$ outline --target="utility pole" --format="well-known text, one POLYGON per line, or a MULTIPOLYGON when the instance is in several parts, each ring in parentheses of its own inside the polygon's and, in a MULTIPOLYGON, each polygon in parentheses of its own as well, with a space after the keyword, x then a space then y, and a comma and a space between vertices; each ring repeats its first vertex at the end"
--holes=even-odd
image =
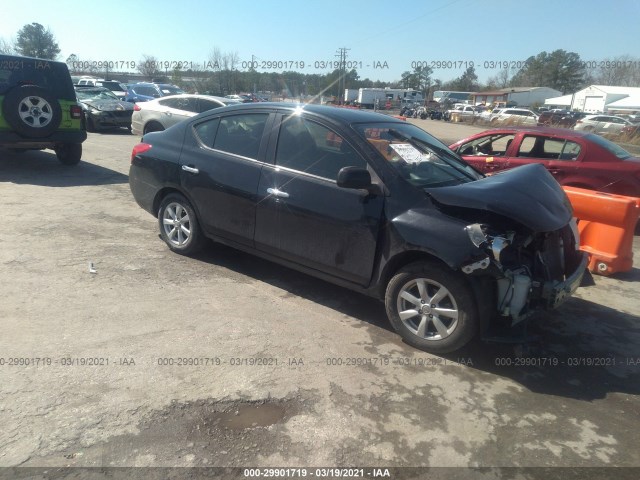
POLYGON ((256 56, 252 54, 251 66, 250 70, 253 70, 253 74, 252 76, 254 81, 253 82, 253 92, 255 95, 257 91, 256 86, 256 82, 257 72, 255 68, 253 67, 256 65, 255 60, 256 56))
POLYGON ((339 79, 338 84, 339 94, 338 96, 339 100, 339 104, 343 104, 344 98, 344 92, 346 88, 346 64, 347 52, 351 49, 343 47, 337 51, 335 56, 339 58, 339 79))

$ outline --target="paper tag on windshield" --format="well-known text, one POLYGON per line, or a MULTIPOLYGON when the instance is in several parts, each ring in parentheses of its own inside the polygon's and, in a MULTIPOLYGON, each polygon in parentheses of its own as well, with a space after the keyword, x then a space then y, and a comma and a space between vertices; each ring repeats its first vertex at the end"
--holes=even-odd
POLYGON ((410 144, 390 144, 390 146, 402 159, 408 163, 420 163, 424 161, 429 161, 429 154, 426 155, 421 152, 412 145, 410 144))

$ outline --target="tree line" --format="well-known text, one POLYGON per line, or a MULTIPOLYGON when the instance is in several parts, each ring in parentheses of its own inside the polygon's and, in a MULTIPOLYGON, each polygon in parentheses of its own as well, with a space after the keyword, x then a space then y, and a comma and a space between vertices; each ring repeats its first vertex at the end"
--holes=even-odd
MULTIPOLYGON (((253 69, 239 69, 241 62, 237 52, 223 52, 217 47, 213 47, 206 65, 164 65, 151 55, 145 55, 135 64, 135 70, 145 80, 163 79, 193 91, 215 94, 255 91, 274 92, 288 96, 313 95, 341 96, 339 79, 344 78, 344 87, 355 89, 369 87, 411 88, 422 91, 425 96, 436 90, 475 91, 515 87, 543 86, 553 88, 565 94, 571 93, 592 84, 635 87, 640 87, 640 59, 627 55, 610 58, 595 62, 582 60, 578 54, 560 49, 550 52, 544 51, 530 57, 518 68, 506 66, 484 83, 479 81, 474 67, 470 66, 458 77, 445 81, 434 77, 434 71, 428 66, 416 66, 413 71, 404 71, 397 81, 385 82, 361 77, 355 69, 336 68, 326 73, 304 73, 297 71, 264 72, 253 69)), ((0 40, 0 53, 13 54, 49 59, 57 59, 61 51, 51 30, 38 23, 32 23, 21 27, 14 41, 0 40)), ((114 75, 114 68, 105 61, 105 68, 99 68, 102 62, 94 62, 72 54, 66 59, 71 72, 77 74, 114 75)))

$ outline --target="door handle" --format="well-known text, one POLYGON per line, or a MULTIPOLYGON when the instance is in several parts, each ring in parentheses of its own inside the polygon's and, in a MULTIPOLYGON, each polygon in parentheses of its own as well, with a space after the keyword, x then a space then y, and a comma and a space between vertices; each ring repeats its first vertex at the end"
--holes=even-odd
POLYGON ((267 193, 276 197, 285 198, 289 198, 289 194, 285 192, 281 191, 276 188, 267 188, 267 193))
POLYGON ((182 165, 182 170, 186 171, 193 174, 198 174, 199 172, 200 171, 196 168, 190 167, 186 165, 182 165))

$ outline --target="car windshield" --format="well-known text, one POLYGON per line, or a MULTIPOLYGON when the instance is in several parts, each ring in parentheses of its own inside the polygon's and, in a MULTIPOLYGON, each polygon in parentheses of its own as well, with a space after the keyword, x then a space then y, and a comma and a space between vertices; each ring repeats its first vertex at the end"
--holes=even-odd
POLYGON ((77 93, 77 96, 80 101, 85 101, 108 100, 118 100, 118 97, 110 91, 106 89, 102 90, 86 89, 81 90, 79 89, 77 93))
POLYGON ((102 86, 112 91, 122 91, 120 92, 126 91, 126 89, 122 87, 124 86, 118 82, 102 82, 102 86))
POLYGON ((598 135, 594 134, 587 134, 586 138, 591 141, 606 149, 617 157, 623 160, 628 159, 634 156, 621 147, 614 143, 598 135))
POLYGON ((480 174, 454 154, 451 150, 435 138, 412 124, 405 123, 354 124, 356 131, 381 153, 384 158, 398 171, 403 178, 413 185, 421 188, 447 186, 470 182, 482 178, 480 174))

